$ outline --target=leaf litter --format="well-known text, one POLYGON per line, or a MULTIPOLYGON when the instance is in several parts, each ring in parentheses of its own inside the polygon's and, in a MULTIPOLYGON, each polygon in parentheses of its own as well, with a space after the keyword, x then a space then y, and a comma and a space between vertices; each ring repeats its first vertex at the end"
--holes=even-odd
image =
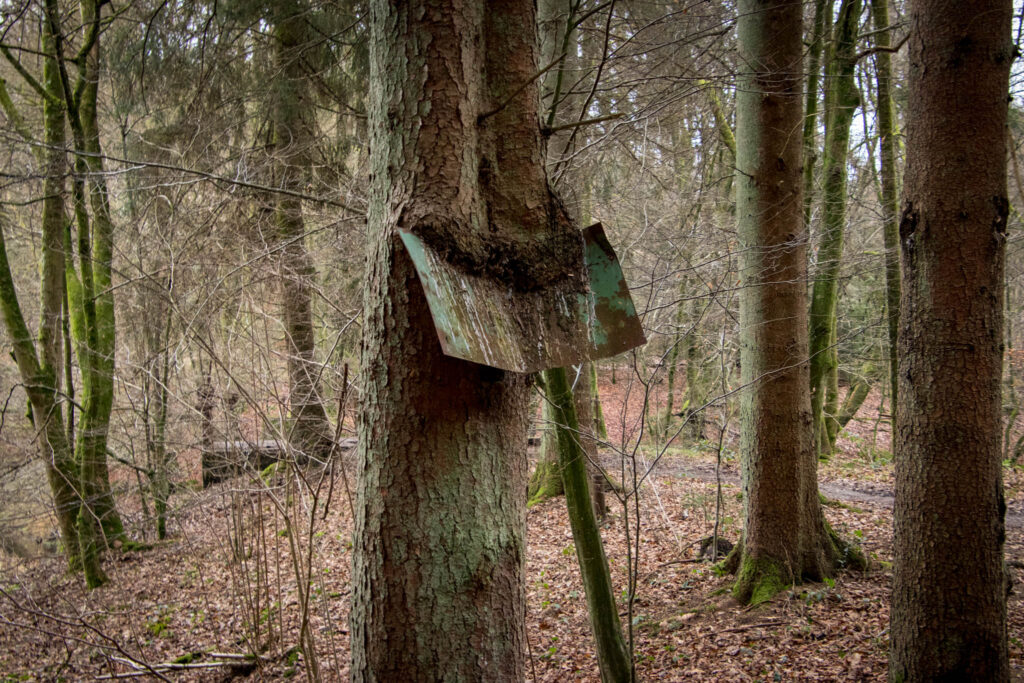
MULTIPOLYGON (((27 560, 4 559, 0 569, 0 671, 10 680, 164 679, 177 681, 308 680, 308 664, 298 645, 302 609, 290 552, 312 546, 309 618, 322 679, 347 680, 352 519, 337 472, 333 496, 327 509, 323 484, 310 533, 311 496, 300 488, 283 489, 282 477, 268 486, 239 478, 201 492, 181 487, 175 497, 170 539, 142 552, 110 553, 106 565, 111 582, 88 592, 58 557, 44 556, 27 560), (289 532, 283 512, 291 499, 294 525, 289 532)), ((611 511, 602 528, 622 623, 634 647, 638 679, 673 681, 885 681, 892 554, 892 522, 885 495, 891 495, 891 462, 865 455, 864 421, 856 424, 840 442, 839 452, 821 467, 821 480, 840 493, 859 490, 874 495, 848 503, 838 501, 825 507, 826 518, 841 535, 859 544, 872 561, 868 572, 842 572, 827 583, 795 585, 753 610, 737 604, 728 593, 733 580, 698 555, 700 543, 713 529, 716 487, 706 474, 714 469, 717 416, 710 415, 703 448, 668 448, 627 508, 610 493, 611 511), (628 607, 630 556, 637 570, 633 604, 628 607)), ((600 681, 564 499, 544 501, 528 511, 526 680, 542 681, 600 681)), ((611 442, 628 447, 601 459, 613 476, 654 462, 657 453, 634 449, 626 437, 637 422, 635 397, 626 397, 623 386, 600 385, 611 442)), ((1015 680, 1024 680, 1024 612, 1019 584, 1024 567, 1024 535, 1020 526, 1009 525, 1005 556, 1017 586, 1008 603, 1011 669, 1015 680)), ((741 511, 733 454, 725 460, 719 533, 731 542, 739 538, 741 511)), ((1020 470, 1007 469, 1008 498, 1016 504, 1021 486, 1020 470)), ((725 438, 726 450, 734 448, 734 436, 725 438)), ((346 463, 351 482, 355 467, 346 463)))

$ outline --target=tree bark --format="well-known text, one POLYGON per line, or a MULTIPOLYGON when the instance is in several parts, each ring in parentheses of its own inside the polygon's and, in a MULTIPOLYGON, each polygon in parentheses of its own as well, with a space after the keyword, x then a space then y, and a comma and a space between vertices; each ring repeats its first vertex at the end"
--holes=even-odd
POLYGON ((397 238, 398 229, 434 229, 451 246, 519 243, 557 228, 573 228, 548 189, 537 108, 534 5, 528 1, 483 4, 477 0, 377 0, 371 4, 371 183, 361 371, 362 397, 351 624, 352 680, 477 680, 518 681, 523 679, 526 444, 530 378, 444 356, 414 267, 397 238), (481 122, 477 117, 508 103, 481 122))
POLYGON ((742 252, 741 346, 743 393, 741 401, 741 458, 744 501, 744 539, 731 559, 739 574, 732 594, 743 603, 761 603, 796 580, 819 579, 834 570, 834 557, 818 501, 810 408, 807 354, 806 237, 801 214, 801 139, 791 133, 800 129, 802 84, 801 5, 782 1, 746 0, 740 3, 738 25, 741 78, 737 91, 737 220, 742 252))
POLYGON ((907 157, 900 224, 902 287, 899 347, 901 360, 897 417, 894 528, 895 557, 891 620, 890 680, 1008 681, 1010 677, 1007 646, 1006 583, 1003 566, 1004 512, 1000 456, 1000 396, 1003 278, 1007 220, 1006 130, 1009 69, 1016 52, 1010 38, 1012 3, 1007 0, 984 0, 972 4, 969 22, 957 3, 938 0, 915 0, 910 3, 907 157))

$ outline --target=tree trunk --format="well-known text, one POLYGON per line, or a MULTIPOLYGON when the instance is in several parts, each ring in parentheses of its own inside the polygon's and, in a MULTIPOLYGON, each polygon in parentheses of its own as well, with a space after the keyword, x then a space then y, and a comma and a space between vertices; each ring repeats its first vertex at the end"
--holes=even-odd
POLYGON ((558 461, 558 426, 550 402, 542 399, 541 413, 542 417, 542 433, 537 464, 529 479, 527 491, 527 506, 531 507, 550 498, 556 497, 564 494, 564 489, 561 470, 558 461))
MULTIPOLYGON (((331 451, 332 432, 319 390, 320 367, 314 362, 315 342, 310 283, 315 274, 305 246, 305 232, 301 200, 294 196, 277 195, 276 225, 280 242, 280 258, 282 298, 281 303, 288 352, 289 406, 292 422, 288 439, 304 456, 324 460, 331 451)), ((311 97, 313 87, 307 76, 303 53, 312 45, 305 12, 299 2, 275 3, 274 47, 277 76, 271 87, 274 125, 274 159, 278 185, 286 189, 301 192, 310 175, 314 124, 312 119, 315 109, 311 97)))
MULTIPOLYGON (((837 434, 843 430, 855 416, 864 402, 871 390, 871 385, 867 378, 874 373, 874 366, 869 363, 863 367, 858 375, 850 377, 849 389, 840 407, 835 416, 836 430, 837 434)), ((835 442, 833 438, 833 448, 835 442)))
POLYGON ((815 0, 815 11, 808 57, 808 66, 806 82, 806 102, 803 129, 803 212, 805 226, 811 226, 814 193, 814 171, 817 160, 818 97, 822 55, 827 37, 833 6, 832 0, 815 0))
POLYGON ((841 4, 827 70, 826 87, 826 126, 823 168, 824 181, 822 230, 817 249, 815 274, 810 314, 810 384, 812 416, 819 453, 826 452, 829 442, 824 410, 831 375, 838 371, 837 355, 832 351, 836 341, 834 332, 838 293, 838 279, 846 217, 847 163, 850 129, 859 98, 854 78, 857 30, 862 9, 861 0, 844 0, 841 4))
MULTIPOLYGON (((61 103, 59 78, 52 33, 44 25, 42 45, 46 57, 43 61, 43 87, 50 95, 43 102, 43 121, 46 152, 38 158, 44 166, 42 233, 42 263, 40 276, 41 310, 37 347, 22 314, 8 261, 4 236, 0 228, 0 307, 22 381, 26 387, 41 457, 45 465, 59 527, 69 565, 73 570, 82 568, 76 521, 80 505, 77 470, 65 427, 60 395, 60 371, 62 360, 62 313, 64 294, 64 197, 67 162, 65 151, 64 113, 61 103)), ((103 575, 97 561, 89 569, 97 577, 103 575)))
POLYGON ((595 640, 602 680, 606 683, 634 681, 633 663, 624 639, 614 597, 608 565, 589 490, 586 460, 587 455, 583 447, 581 424, 576 415, 576 407, 580 404, 570 386, 565 368, 557 368, 545 372, 546 394, 552 403, 556 421, 565 428, 558 429, 559 461, 563 475, 569 519, 587 600, 589 620, 595 640))
MULTIPOLYGON (((575 412, 580 428, 578 432, 570 432, 571 437, 578 440, 585 454, 586 469, 590 478, 590 493, 594 515, 602 521, 608 511, 604 492, 606 483, 605 476, 597 465, 598 443, 600 427, 593 412, 600 409, 595 380, 596 375, 592 363, 585 363, 580 369, 573 389, 575 412)), ((528 507, 565 493, 562 461, 567 455, 561 452, 566 424, 558 420, 552 398, 548 392, 546 380, 538 382, 543 385, 546 397, 542 404, 543 432, 537 465, 530 477, 527 490, 528 507)))
POLYGON ((485 4, 476 0, 374 1, 371 5, 371 183, 361 371, 362 395, 351 626, 353 680, 475 680, 518 681, 523 679, 526 444, 530 382, 528 377, 444 356, 414 266, 396 237, 398 229, 435 230, 450 247, 510 242, 570 225, 548 189, 537 109, 534 5, 526 0, 485 4))
POLYGON ((591 381, 593 388, 593 402, 592 406, 594 423, 596 436, 600 439, 604 440, 608 440, 608 434, 603 412, 602 404, 600 400, 600 392, 598 379, 597 366, 596 361, 589 364, 591 381))
MULTIPOLYGON (((80 280, 72 272, 67 275, 72 316, 82 380, 82 411, 75 448, 83 504, 79 516, 79 534, 83 554, 97 553, 104 538, 109 542, 124 539, 124 529, 110 489, 107 461, 107 447, 110 417, 112 411, 115 362, 115 313, 112 283, 113 232, 97 118, 99 67, 100 8, 96 0, 83 0, 80 4, 82 23, 82 47, 74 60, 79 76, 73 88, 67 73, 67 60, 62 47, 65 41, 60 32, 60 10, 56 0, 46 0, 46 18, 49 30, 53 33, 59 74, 58 86, 63 95, 65 111, 76 151, 73 184, 78 241, 80 280)), ((88 574, 90 562, 86 559, 87 584, 98 585, 88 574)))
POLYGON ((880 145, 881 200, 883 216, 883 235, 885 250, 886 294, 886 311, 888 338, 889 372, 892 400, 892 405, 896 406, 898 395, 898 341, 900 292, 899 249, 897 218, 899 207, 896 161, 896 140, 897 126, 890 87, 892 77, 891 56, 886 50, 890 45, 889 13, 888 0, 871 0, 871 6, 874 28, 877 33, 874 44, 881 50, 875 55, 877 74, 877 116, 880 145))
POLYGON ((1004 507, 1000 454, 1003 273, 1007 223, 1006 128, 1009 69, 1015 53, 1010 34, 1012 3, 1007 0, 983 0, 972 4, 968 22, 956 4, 934 0, 910 2, 907 158, 900 225, 902 277, 899 404, 897 409, 894 529, 895 558, 891 621, 891 681, 1009 681, 1005 578, 1003 571, 1004 507))
POLYGON ((801 227, 801 140, 791 132, 800 129, 802 84, 801 5, 782 1, 746 0, 739 5, 738 35, 742 77, 737 89, 737 222, 742 251, 741 344, 742 383, 747 387, 741 402, 741 458, 744 501, 744 538, 731 560, 739 575, 732 594, 743 603, 762 603, 793 582, 806 578, 818 579, 833 572, 835 556, 824 525, 817 494, 816 459, 812 442, 807 356, 806 233, 801 227))
MULTIPOLYGON (((596 385, 593 381, 592 362, 586 362, 580 367, 574 390, 575 409, 579 428, 579 443, 585 455, 585 467, 590 481, 589 492, 594 515, 599 521, 605 518, 607 511, 607 503, 605 497, 605 477, 598 464, 598 445, 597 426, 594 414, 594 405, 599 401, 596 385)), ((558 424, 563 424, 560 420, 558 424)))

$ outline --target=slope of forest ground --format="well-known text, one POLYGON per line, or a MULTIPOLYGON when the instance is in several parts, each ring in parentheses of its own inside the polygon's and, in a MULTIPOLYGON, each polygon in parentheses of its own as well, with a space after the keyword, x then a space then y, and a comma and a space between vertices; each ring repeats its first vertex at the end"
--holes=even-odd
MULTIPOLYGON (((240 478, 200 491, 183 486, 176 496, 171 539, 146 551, 115 554, 109 563, 110 584, 88 593, 56 556, 5 562, 0 579, 0 672, 6 680, 80 680, 145 675, 173 680, 308 679, 308 663, 298 647, 302 610, 295 569, 312 577, 308 615, 320 671, 325 680, 347 679, 351 512, 340 467, 332 479, 319 471, 304 473, 317 496, 281 473, 264 481, 240 478), (246 654, 261 652, 258 663, 246 654)), ((872 561, 870 571, 841 573, 833 582, 795 586, 760 608, 742 608, 727 593, 732 579, 718 575, 709 562, 698 557, 698 544, 714 526, 716 487, 714 481, 718 416, 711 415, 703 444, 667 448, 643 484, 638 505, 625 509, 616 501, 603 530, 624 623, 630 626, 640 680, 779 681, 885 680, 892 541, 890 500, 892 471, 885 428, 870 419, 855 423, 840 442, 840 452, 821 468, 822 490, 835 501, 824 509, 828 520, 842 535, 860 544, 872 561), (636 593, 632 608, 627 610, 629 551, 637 556, 636 593)), ((528 516, 527 599, 527 681, 599 680, 571 533, 562 498, 532 507, 528 516)), ((1024 477, 1018 469, 1005 471, 1010 511, 1006 556, 1018 586, 1009 599, 1010 658, 1016 680, 1024 680, 1024 611, 1019 583, 1024 565, 1024 529, 1018 521, 1024 477)), ((722 472, 721 535, 734 542, 741 526, 733 435, 727 427, 722 472)), ((611 443, 626 443, 640 407, 622 385, 601 384, 611 443)), ((635 460, 642 471, 656 460, 658 450, 646 448, 602 454, 612 476, 635 460)), ((878 413, 878 401, 873 399, 862 414, 878 413)), ((350 487, 355 468, 349 459, 345 467, 350 487)))

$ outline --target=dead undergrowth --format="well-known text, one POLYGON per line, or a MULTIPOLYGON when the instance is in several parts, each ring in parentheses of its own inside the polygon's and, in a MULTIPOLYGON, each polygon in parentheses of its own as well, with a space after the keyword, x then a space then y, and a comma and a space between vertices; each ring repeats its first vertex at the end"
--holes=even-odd
MULTIPOLYGON (((111 584, 88 593, 57 556, 5 560, 0 570, 0 680, 76 681, 127 677, 173 681, 308 680, 312 653, 325 680, 347 680, 352 517, 340 469, 332 479, 306 472, 309 489, 279 475, 269 481, 239 478, 202 491, 181 487, 173 498, 172 538, 145 551, 112 554, 107 562, 111 584), (299 647, 303 599, 298 575, 308 581, 309 645, 299 647)), ((623 391, 601 384, 611 441, 626 447, 604 456, 612 475, 659 463, 642 485, 638 508, 615 503, 603 529, 623 621, 630 631, 640 680, 697 681, 885 681, 892 544, 887 426, 869 421, 857 422, 841 440, 839 452, 820 468, 823 491, 840 501, 824 509, 833 528, 860 545, 872 561, 869 572, 844 572, 828 583, 794 586, 755 610, 744 608, 729 597, 730 580, 697 556, 699 544, 713 529, 716 492, 713 476, 717 441, 710 420, 705 442, 633 449, 627 437, 637 409, 623 391), (629 606, 627 546, 637 559, 636 592, 629 606), (863 492, 866 496, 842 502, 846 492, 863 492)), ((554 499, 532 508, 528 515, 526 678, 532 681, 599 680, 564 500, 554 499)), ((741 528, 733 437, 724 439, 721 534, 735 541, 741 528)), ((1024 612, 1019 584, 1008 604, 1011 665, 1017 680, 1024 679, 1024 612)), ((1017 583, 1024 569, 1024 528, 1009 525, 1006 555, 1017 583)), ((1011 511, 1020 504, 1022 483, 1020 470, 1005 471, 1011 511)), ((126 504, 127 520, 142 518, 126 504)))

